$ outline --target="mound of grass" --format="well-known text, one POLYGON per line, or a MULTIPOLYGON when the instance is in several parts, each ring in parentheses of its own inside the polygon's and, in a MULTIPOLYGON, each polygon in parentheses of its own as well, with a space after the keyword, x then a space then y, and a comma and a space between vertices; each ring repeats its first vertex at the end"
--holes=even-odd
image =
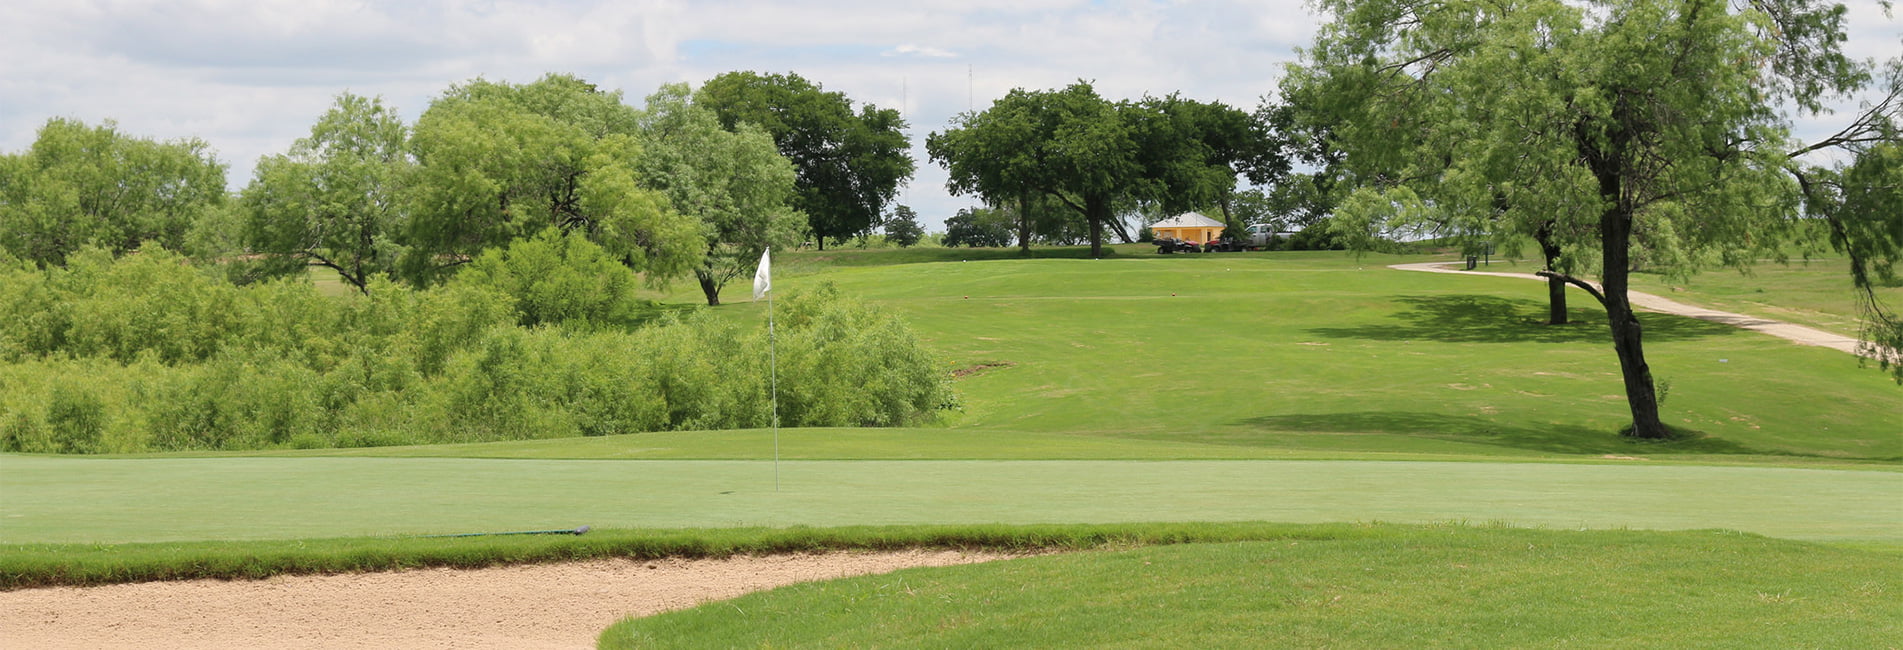
POLYGON ((615 557, 639 559, 725 557, 730 555, 926 548, 981 549, 1012 552, 1061 551, 1138 545, 1282 539, 1342 539, 1399 534, 1400 526, 1331 525, 1154 523, 1150 524, 1013 526, 997 525, 807 528, 595 529, 583 535, 421 536, 176 543, 0 545, 0 590, 62 585, 77 586, 184 579, 259 579, 277 575, 375 571, 430 567, 470 568, 615 557))
POLYGON ((670 647, 1366 647, 1579 645, 1590 647, 1882 647, 1903 635, 1903 602, 1891 577, 1903 572, 1903 556, 1772 540, 1724 532, 1648 533, 1611 531, 1584 533, 1447 527, 1386 530, 1389 534, 1345 538, 1182 545, 1060 555, 803 584, 616 624, 600 635, 599 648, 670 647))

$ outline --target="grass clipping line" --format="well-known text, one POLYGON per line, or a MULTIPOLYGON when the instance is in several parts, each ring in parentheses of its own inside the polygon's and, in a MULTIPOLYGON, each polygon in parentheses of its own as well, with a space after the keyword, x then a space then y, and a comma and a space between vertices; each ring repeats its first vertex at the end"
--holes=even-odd
POLYGON ((885 551, 932 549, 1021 553, 1167 544, 1292 539, 1340 539, 1395 535, 1418 527, 1365 524, 1302 525, 1259 523, 1163 523, 1155 524, 1066 525, 905 526, 649 530, 593 529, 588 535, 436 538, 394 537, 267 541, 122 544, 45 544, 0 546, 0 590, 196 579, 262 579, 280 575, 331 574, 425 568, 475 568, 609 558, 648 559, 688 559, 842 551, 885 551))

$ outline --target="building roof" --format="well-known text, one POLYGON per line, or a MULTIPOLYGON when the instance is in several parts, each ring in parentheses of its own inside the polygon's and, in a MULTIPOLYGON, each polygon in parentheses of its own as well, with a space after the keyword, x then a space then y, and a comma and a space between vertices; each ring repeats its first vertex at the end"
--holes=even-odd
POLYGON ((1153 224, 1150 228, 1179 228, 1188 227, 1193 228, 1216 227, 1225 227, 1225 224, 1195 212, 1186 212, 1153 224))

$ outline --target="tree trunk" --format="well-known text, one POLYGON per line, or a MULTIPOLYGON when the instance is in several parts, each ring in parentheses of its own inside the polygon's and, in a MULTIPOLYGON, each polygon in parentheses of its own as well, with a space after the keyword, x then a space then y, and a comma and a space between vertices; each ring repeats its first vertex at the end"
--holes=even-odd
POLYGON ((1122 242, 1126 244, 1134 243, 1135 241, 1124 226, 1120 219, 1115 219, 1106 208, 1103 214, 1101 221, 1110 224, 1112 228, 1117 234, 1122 242))
POLYGON ((709 306, 719 306, 719 292, 720 288, 712 273, 705 269, 696 269, 695 274, 709 306))
POLYGON ((1549 306, 1549 325, 1563 325, 1569 323, 1567 299, 1567 286, 1565 281, 1557 278, 1548 278, 1549 306))
MULTIPOLYGON (((1549 325, 1563 325, 1569 322, 1567 299, 1567 286, 1565 281, 1556 277, 1548 277, 1549 305, 1549 325)), ((1557 267, 1557 263, 1562 253, 1560 246, 1553 241, 1553 237, 1549 230, 1552 226, 1551 221, 1542 226, 1537 235, 1544 257, 1546 270, 1555 273, 1562 272, 1557 267)))
POLYGON ((1103 226, 1108 210, 1108 202, 1100 197, 1093 196, 1085 198, 1086 218, 1088 224, 1092 259, 1102 259, 1103 226))
POLYGON ((1031 256, 1030 243, 1031 230, 1030 195, 1029 191, 1021 191, 1018 196, 1019 216, 1019 243, 1022 255, 1027 257, 1031 256))
POLYGON ((1653 377, 1643 355, 1641 325, 1628 299, 1631 209, 1619 201, 1602 216, 1601 227, 1603 255, 1602 289, 1615 349, 1620 363, 1629 406, 1634 421, 1629 436, 1646 439, 1662 439, 1670 436, 1661 419, 1653 377))

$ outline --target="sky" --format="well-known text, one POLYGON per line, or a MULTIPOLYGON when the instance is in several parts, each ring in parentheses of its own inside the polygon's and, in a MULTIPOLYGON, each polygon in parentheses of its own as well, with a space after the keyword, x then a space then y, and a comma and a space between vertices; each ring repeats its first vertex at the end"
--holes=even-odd
MULTIPOLYGON (((923 140, 966 109, 982 109, 1013 88, 1048 89, 1087 79, 1108 99, 1176 93, 1251 110, 1275 90, 1283 69, 1314 36, 1318 21, 1300 0, 822 0, 479 0, 8 0, 0 12, 0 152, 24 151, 47 119, 64 116, 93 124, 114 119, 124 133, 161 139, 201 138, 227 166, 234 191, 248 183, 258 157, 286 151, 344 91, 381 97, 411 122, 449 85, 475 78, 526 84, 549 72, 573 73, 605 89, 619 89, 633 106, 666 82, 698 84, 726 71, 793 72, 856 101, 901 110, 909 122, 918 174, 898 199, 916 210, 929 231, 975 200, 948 194, 945 172, 926 158, 923 140)), ((1898 54, 1903 23, 1886 15, 1873 0, 1849 0, 1852 56, 1889 58, 1898 54)), ((1827 123, 1799 124, 1799 132, 1827 133, 1827 123)))

